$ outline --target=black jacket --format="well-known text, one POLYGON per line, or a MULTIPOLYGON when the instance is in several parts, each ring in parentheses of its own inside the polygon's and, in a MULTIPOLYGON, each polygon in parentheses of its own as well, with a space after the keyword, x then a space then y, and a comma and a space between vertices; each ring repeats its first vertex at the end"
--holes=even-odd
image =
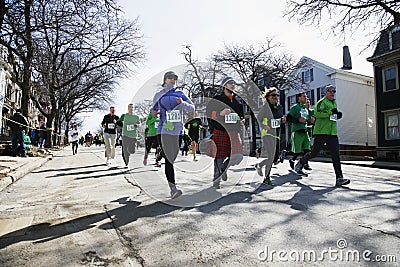
POLYGON ((217 95, 208 103, 206 112, 209 123, 210 128, 213 129, 222 130, 230 132, 239 132, 242 125, 239 120, 235 123, 225 123, 225 116, 221 116, 220 113, 223 109, 227 108, 231 109, 231 113, 237 113, 241 121, 244 117, 243 106, 241 103, 244 101, 238 96, 234 94, 231 101, 224 93, 217 95))
POLYGON ((7 127, 8 125, 11 129, 11 131, 19 131, 26 130, 26 128, 28 125, 28 123, 26 119, 21 113, 17 112, 11 117, 10 116, 10 120, 7 120, 7 127))

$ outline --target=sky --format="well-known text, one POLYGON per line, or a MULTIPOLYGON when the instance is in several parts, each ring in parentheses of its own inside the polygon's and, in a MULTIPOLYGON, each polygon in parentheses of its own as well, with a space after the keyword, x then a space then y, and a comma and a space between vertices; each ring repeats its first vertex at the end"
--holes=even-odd
MULTIPOLYGON (((220 0, 204 0, 200 1, 186 0, 165 0, 161 1, 151 0, 118 0, 127 18, 132 19, 137 18, 144 38, 144 44, 147 57, 145 62, 138 68, 133 70, 129 77, 120 81, 116 89, 114 103, 117 115, 126 113, 128 104, 135 101, 149 80, 157 80, 161 83, 163 73, 185 63, 182 53, 186 44, 191 45, 194 58, 200 61, 204 61, 212 54, 223 48, 225 44, 236 44, 243 45, 264 42, 268 36, 283 45, 282 50, 293 55, 297 61, 303 56, 307 56, 333 68, 342 68, 342 57, 343 45, 349 45, 353 66, 352 72, 373 76, 373 64, 365 60, 374 53, 371 49, 361 52, 373 38, 360 33, 346 36, 346 40, 340 39, 332 35, 324 24, 319 27, 300 25, 294 20, 289 22, 288 18, 283 16, 286 0, 238 0, 234 1, 220 0)), ((108 113, 108 110, 84 115, 84 125, 82 131, 94 131, 98 129, 103 116, 108 113)))

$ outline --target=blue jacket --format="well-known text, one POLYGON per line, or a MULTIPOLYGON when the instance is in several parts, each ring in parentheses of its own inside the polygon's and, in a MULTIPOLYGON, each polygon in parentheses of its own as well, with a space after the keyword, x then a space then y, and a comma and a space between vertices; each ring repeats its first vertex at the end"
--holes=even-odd
POLYGON ((183 111, 184 109, 190 112, 194 112, 195 108, 193 103, 191 101, 182 91, 178 90, 171 85, 167 83, 163 88, 156 93, 153 99, 153 111, 157 110, 160 116, 160 120, 158 126, 157 133, 160 134, 179 135, 183 135, 183 111), (179 117, 173 116, 171 118, 171 111, 176 112, 175 115, 178 113, 180 116, 179 122, 177 119, 179 117), (178 105, 176 98, 178 97, 182 98, 182 102, 178 105), (167 117, 167 112, 169 114, 167 117), (172 122, 170 121, 172 118, 172 122))

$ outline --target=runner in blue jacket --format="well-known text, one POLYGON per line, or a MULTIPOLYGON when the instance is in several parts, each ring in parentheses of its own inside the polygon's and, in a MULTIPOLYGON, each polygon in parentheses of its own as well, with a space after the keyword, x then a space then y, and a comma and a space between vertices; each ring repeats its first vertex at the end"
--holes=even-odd
POLYGON ((160 120, 158 125, 157 134, 158 141, 161 147, 162 155, 165 159, 165 172, 171 191, 171 197, 175 198, 181 195, 182 191, 177 189, 175 182, 175 173, 173 164, 179 152, 180 145, 182 141, 183 129, 183 109, 193 113, 195 109, 194 105, 188 97, 181 91, 176 89, 175 87, 178 76, 172 71, 169 71, 165 73, 161 90, 156 93, 153 99, 153 109, 152 107, 153 117, 160 115, 160 120))

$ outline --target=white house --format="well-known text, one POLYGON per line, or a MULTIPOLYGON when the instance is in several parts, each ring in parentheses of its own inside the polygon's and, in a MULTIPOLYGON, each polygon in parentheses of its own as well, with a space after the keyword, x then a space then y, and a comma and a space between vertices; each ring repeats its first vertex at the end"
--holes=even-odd
MULTIPOLYGON (((300 67, 290 75, 297 77, 299 86, 296 88, 285 89, 286 103, 286 114, 291 106, 296 103, 296 94, 302 91, 306 91, 311 103, 312 109, 317 101, 323 97, 325 93, 324 89, 326 85, 331 84, 337 87, 336 98, 338 109, 343 112, 343 118, 338 121, 338 126, 339 140, 341 145, 350 146, 365 147, 369 146, 376 147, 376 121, 374 81, 373 77, 363 75, 350 72, 345 70, 332 68, 307 57, 302 57, 299 63, 300 67)), ((286 129, 286 136, 290 136, 288 133, 289 129, 286 129)), ((289 143, 290 139, 285 141, 289 143)))

